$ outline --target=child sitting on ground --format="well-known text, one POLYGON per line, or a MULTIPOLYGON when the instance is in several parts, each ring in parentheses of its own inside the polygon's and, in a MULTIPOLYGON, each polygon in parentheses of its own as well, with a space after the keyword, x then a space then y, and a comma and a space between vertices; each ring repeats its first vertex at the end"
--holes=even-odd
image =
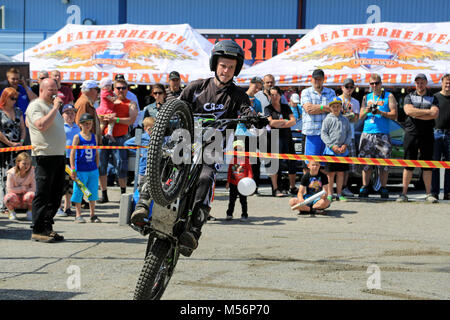
POLYGON ((105 136, 114 142, 113 133, 114 123, 109 123, 103 120, 103 116, 107 114, 111 114, 112 116, 116 116, 115 109, 115 102, 117 98, 112 89, 113 84, 112 80, 107 78, 103 78, 100 82, 101 93, 100 96, 100 104, 96 111, 100 119, 101 119, 100 124, 101 132, 103 132, 105 126, 108 126, 107 134, 105 136))
MULTIPOLYGON (((70 161, 72 172, 71 178, 74 180, 72 196, 71 201, 75 203, 76 215, 75 222, 80 223, 85 223, 85 221, 81 215, 81 203, 83 196, 82 191, 75 181, 77 176, 83 184, 87 187, 92 194, 88 199, 90 212, 90 221, 96 223, 101 222, 95 213, 95 202, 98 198, 99 170, 98 172, 99 155, 96 149, 71 149, 70 161)), ((74 136, 72 146, 97 146, 98 144, 96 136, 91 131, 94 120, 93 116, 85 112, 80 118, 79 123, 82 131, 74 136)))
POLYGON ((329 208, 330 202, 327 198, 328 183, 328 179, 326 175, 319 171, 320 167, 320 163, 312 160, 308 163, 309 172, 302 176, 299 191, 297 197, 290 199, 289 203, 290 207, 291 207, 304 201, 308 198, 321 191, 321 190, 325 190, 325 194, 318 199, 314 200, 313 202, 299 207, 297 210, 299 210, 299 214, 305 213, 316 214, 324 214, 324 209, 329 208))
POLYGON ((4 202, 9 212, 9 220, 17 220, 15 209, 27 209, 27 221, 32 221, 32 202, 34 198, 36 189, 34 168, 31 165, 31 158, 29 154, 25 152, 21 152, 17 157, 15 161, 15 166, 7 171, 6 194, 4 197, 4 202))
MULTIPOLYGON (((342 100, 339 98, 334 98, 329 104, 331 111, 326 117, 322 123, 321 138, 325 145, 324 155, 333 156, 348 156, 348 147, 351 143, 351 128, 349 120, 341 114, 342 108, 342 100)), ((339 163, 327 162, 325 169, 328 177, 328 198, 331 202, 333 198, 333 189, 335 177, 336 175, 336 189, 337 195, 336 199, 342 201, 348 201, 342 194, 343 185, 345 172, 349 170, 349 165, 345 163, 339 163)))
MULTIPOLYGON (((247 197, 239 193, 237 185, 241 179, 246 177, 253 178, 252 168, 247 158, 243 157, 234 156, 232 161, 229 165, 228 173, 228 177, 226 187, 227 190, 230 189, 229 202, 228 209, 226 213, 226 220, 232 220, 236 200, 238 195, 242 207, 241 222, 246 222, 248 218, 247 197)), ((235 151, 245 151, 245 143, 241 140, 237 140, 233 142, 233 147, 235 151)))

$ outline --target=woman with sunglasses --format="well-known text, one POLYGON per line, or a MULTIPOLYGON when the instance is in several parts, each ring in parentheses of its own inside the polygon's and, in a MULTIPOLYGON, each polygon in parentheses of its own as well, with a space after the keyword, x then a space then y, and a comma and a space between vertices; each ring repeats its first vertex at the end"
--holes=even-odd
MULTIPOLYGON (((9 87, 4 89, 0 97, 0 147, 14 147, 23 145, 26 133, 21 109, 15 106, 20 93, 11 87, 9 87)), ((6 171, 13 166, 18 153, 16 152, 0 152, 0 179, 5 180, 6 178, 6 171)), ((2 202, 0 205, 0 209, 4 210, 5 208, 2 202)), ((6 185, 4 182, 2 186, 6 185)))
POLYGON ((152 85, 151 95, 154 97, 155 101, 144 108, 144 113, 143 120, 147 117, 152 117, 156 119, 159 110, 166 100, 166 93, 165 89, 163 85, 159 83, 152 85))
POLYGON ((11 147, 22 146, 24 141, 26 132, 22 112, 18 107, 14 107, 20 94, 13 88, 9 87, 4 90, 0 98, 0 142, 1 147, 11 147))

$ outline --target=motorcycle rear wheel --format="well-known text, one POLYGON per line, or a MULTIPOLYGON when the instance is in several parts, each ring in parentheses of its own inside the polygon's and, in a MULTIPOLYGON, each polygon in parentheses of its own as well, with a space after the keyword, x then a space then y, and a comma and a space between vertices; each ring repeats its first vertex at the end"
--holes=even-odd
POLYGON ((173 271, 178 259, 178 254, 172 255, 170 242, 168 240, 156 239, 144 261, 144 265, 138 280, 134 295, 134 300, 159 300, 165 291, 173 273, 173 271))

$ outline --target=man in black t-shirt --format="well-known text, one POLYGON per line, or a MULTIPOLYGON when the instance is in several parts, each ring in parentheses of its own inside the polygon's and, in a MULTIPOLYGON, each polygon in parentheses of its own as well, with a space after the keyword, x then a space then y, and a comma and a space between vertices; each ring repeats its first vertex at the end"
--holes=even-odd
MULTIPOLYGON (((439 104, 439 117, 435 120, 434 141, 434 155, 433 160, 437 160, 450 161, 450 74, 448 73, 441 78, 442 86, 442 90, 434 95, 437 99, 439 104)), ((440 182, 439 169, 433 169, 432 174, 432 183, 431 192, 438 200, 440 189, 440 182)), ((450 200, 450 169, 445 169, 444 180, 444 200, 450 200)))
MULTIPOLYGON (((415 78, 416 91, 410 93, 405 97, 404 104, 404 109, 406 114, 405 129, 405 133, 403 145, 404 149, 404 159, 417 160, 420 151, 420 160, 432 160, 433 156, 433 144, 434 136, 433 131, 435 119, 438 117, 439 112, 438 105, 438 101, 427 89, 427 77, 423 74, 418 74, 415 78)), ((407 193, 408 187, 411 180, 414 168, 408 167, 403 170, 403 188, 402 193, 397 200, 399 202, 408 202, 407 193)), ((435 203, 439 201, 431 194, 431 183, 432 171, 428 168, 422 168, 423 178, 427 195, 426 202, 435 203)))

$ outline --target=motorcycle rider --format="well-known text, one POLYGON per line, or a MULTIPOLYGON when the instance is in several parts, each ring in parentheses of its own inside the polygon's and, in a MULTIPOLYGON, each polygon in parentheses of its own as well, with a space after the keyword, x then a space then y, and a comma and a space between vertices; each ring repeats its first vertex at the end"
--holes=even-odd
MULTIPOLYGON (((235 42, 231 40, 223 40, 214 45, 210 59, 210 70, 215 72, 215 76, 207 79, 196 80, 190 83, 182 92, 178 99, 186 102, 192 109, 193 113, 208 115, 214 114, 216 118, 235 119, 240 115, 247 116, 255 114, 253 110, 248 96, 244 90, 234 84, 233 78, 240 73, 244 60, 244 53, 241 47, 235 42)), ((193 250, 197 248, 199 239, 201 235, 201 228, 208 218, 218 166, 214 164, 204 164, 200 176, 195 198, 194 208, 192 214, 191 224, 187 230, 180 235, 180 245, 193 250)), ((144 186, 141 191, 140 199, 136 205, 136 209, 131 217, 131 222, 138 227, 144 225, 148 216, 150 200, 149 190, 144 186)))

